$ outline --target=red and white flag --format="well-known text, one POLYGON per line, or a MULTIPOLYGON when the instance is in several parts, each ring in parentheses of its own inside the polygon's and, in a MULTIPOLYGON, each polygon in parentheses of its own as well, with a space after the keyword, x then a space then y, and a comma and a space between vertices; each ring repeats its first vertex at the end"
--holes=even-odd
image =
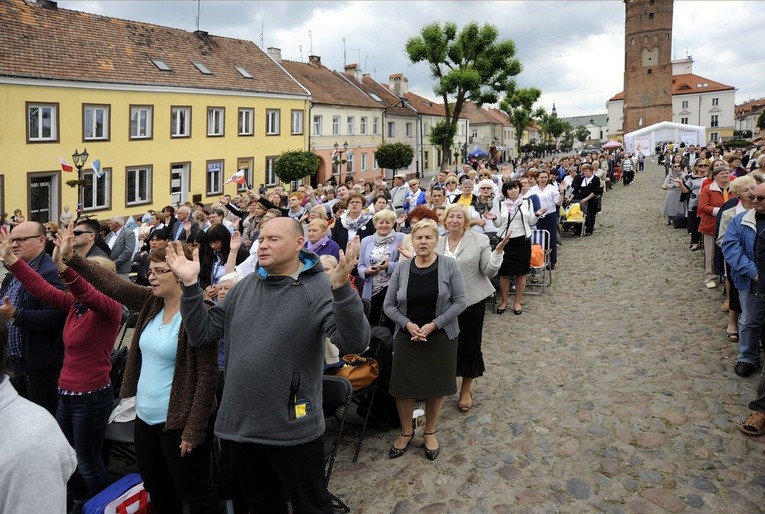
POLYGON ((245 173, 243 169, 240 169, 240 170, 231 176, 225 183, 226 184, 233 182, 235 182, 238 184, 246 184, 246 177, 245 173))
POLYGON ((66 161, 66 160, 61 157, 59 157, 61 167, 62 171, 67 172, 73 172, 73 166, 66 161))

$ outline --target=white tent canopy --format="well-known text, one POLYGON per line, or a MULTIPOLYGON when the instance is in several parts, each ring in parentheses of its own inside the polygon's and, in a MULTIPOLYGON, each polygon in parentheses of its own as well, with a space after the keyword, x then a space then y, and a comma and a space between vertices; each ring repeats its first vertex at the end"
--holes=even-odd
POLYGON ((654 124, 629 133, 624 135, 625 149, 626 153, 635 154, 641 152, 647 156, 652 154, 658 143, 669 142, 678 145, 683 142, 687 146, 692 144, 694 145, 705 144, 706 134, 706 128, 701 126, 689 125, 665 121, 654 124))

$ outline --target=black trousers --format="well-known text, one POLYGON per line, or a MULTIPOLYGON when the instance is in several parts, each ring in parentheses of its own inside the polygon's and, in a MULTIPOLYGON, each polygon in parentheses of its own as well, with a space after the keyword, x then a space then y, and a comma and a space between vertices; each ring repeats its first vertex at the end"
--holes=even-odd
POLYGON ((230 442, 235 469, 244 495, 251 512, 288 514, 287 498, 291 502, 292 512, 302 514, 323 513, 332 514, 331 500, 325 484, 324 440, 322 436, 310 442, 294 446, 276 446, 246 443, 230 442))
POLYGON ((149 425, 136 416, 134 434, 136 455, 141 476, 154 504, 155 514, 183 514, 183 502, 187 502, 189 514, 217 514, 220 510, 218 493, 212 479, 211 451, 213 435, 211 425, 207 431, 205 441, 183 457, 180 456, 180 449, 182 429, 165 430, 165 424, 149 425))
POLYGON ((43 370, 30 373, 23 370, 23 366, 15 367, 10 360, 8 366, 11 376, 11 382, 19 395, 38 405, 42 406, 55 417, 58 406, 58 381, 62 364, 43 370))

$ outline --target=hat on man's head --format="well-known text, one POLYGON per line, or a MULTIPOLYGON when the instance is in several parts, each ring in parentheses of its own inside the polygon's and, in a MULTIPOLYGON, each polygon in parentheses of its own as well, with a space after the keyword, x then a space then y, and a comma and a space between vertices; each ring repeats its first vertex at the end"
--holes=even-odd
POLYGON ((406 179, 407 175, 404 173, 401 173, 394 175, 394 178, 406 179))

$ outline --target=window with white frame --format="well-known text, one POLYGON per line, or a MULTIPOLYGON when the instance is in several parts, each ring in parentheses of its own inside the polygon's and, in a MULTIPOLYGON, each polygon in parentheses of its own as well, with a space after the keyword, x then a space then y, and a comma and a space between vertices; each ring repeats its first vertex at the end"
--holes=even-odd
POLYGON ((303 134, 304 129, 303 124, 304 116, 304 112, 301 110, 291 110, 291 134, 296 135, 303 134))
POLYGON ((689 118, 687 117, 682 117, 681 120, 681 124, 688 124, 689 122, 689 118))
POLYGON ((254 108, 239 108, 238 113, 238 136, 250 136, 254 135, 254 108))
POLYGON ((92 170, 83 171, 82 177, 86 184, 82 186, 83 201, 83 210, 88 211, 110 208, 111 188, 111 182, 112 172, 111 168, 102 168, 102 173, 100 177, 92 170))
POLYGON ((133 205, 151 203, 151 190, 152 166, 141 166, 139 167, 130 167, 126 169, 126 205, 133 205))
POLYGON ((379 128, 380 118, 378 117, 373 117, 373 121, 372 132, 373 135, 378 135, 379 133, 379 128))
POLYGON ((346 171, 349 175, 350 174, 354 173, 354 156, 353 152, 347 152, 346 155, 346 164, 347 168, 346 171))
POLYGON ((719 104, 719 98, 712 98, 712 106, 718 106, 719 104))
POLYGON ((280 109, 268 109, 266 112, 266 135, 280 135, 280 109))
POLYGON ((710 123, 710 127, 718 127, 719 125, 719 115, 711 115, 710 123))
POLYGON ((332 121, 332 135, 339 135, 340 133, 340 116, 333 116, 332 121))
POLYGON ((424 152, 423 165, 423 169, 426 170, 429 168, 429 152, 427 151, 424 152))
POLYGON ((387 137, 390 138, 394 138, 395 136, 395 122, 388 122, 387 125, 387 137))
POLYGON ((362 135, 366 135, 367 133, 367 121, 368 117, 363 116, 361 117, 360 118, 360 134, 362 135))
POLYGON ((313 135, 318 136, 322 135, 322 123, 323 119, 321 115, 314 115, 313 118, 313 135))
POLYGON ((206 193, 208 196, 221 194, 223 189, 223 172, 224 160, 213 160, 206 162, 206 193))
POLYGON ((366 153, 362 153, 361 156, 361 166, 360 171, 365 173, 368 169, 368 154, 366 153))
POLYGON ((130 106, 130 139, 152 139, 152 130, 153 106, 130 106))
POLYGON ((354 135, 355 133, 355 117, 353 116, 348 116, 347 119, 347 134, 350 135, 354 135))
POLYGON ((253 184, 252 175, 252 171, 254 163, 254 158, 240 158, 238 160, 237 171, 241 170, 244 172, 245 180, 245 184, 237 184, 237 191, 242 192, 246 191, 249 185, 253 184))
POLYGON ((429 125, 426 121, 424 124, 423 122, 423 134, 426 136, 430 135, 429 134, 429 125))
POLYGON ((473 138, 477 138, 478 137, 478 133, 477 129, 472 129, 471 133, 471 137, 473 138))
POLYGON ((107 105, 83 105, 83 140, 109 140, 109 111, 110 107, 107 105))
POLYGON ((49 142, 58 140, 58 104, 27 103, 27 138, 29 142, 49 142))
POLYGON ((217 137, 224 136, 225 108, 221 107, 208 107, 207 112, 207 133, 208 137, 217 137))
POLYGON ((405 136, 409 138, 411 138, 413 133, 413 125, 411 122, 407 122, 405 125, 405 136))
POLYGON ((181 138, 190 137, 191 133, 191 107, 187 106, 173 106, 171 109, 171 138, 181 138))
POLYGON ((265 176, 266 186, 276 186, 278 181, 274 171, 274 163, 278 157, 276 156, 267 156, 265 163, 265 176))
POLYGON ((686 100, 681 102, 681 108, 686 109, 688 108, 689 102, 686 100))
POLYGON ((710 135, 710 140, 713 141, 717 141, 719 137, 719 133, 717 132, 711 132, 710 135))

